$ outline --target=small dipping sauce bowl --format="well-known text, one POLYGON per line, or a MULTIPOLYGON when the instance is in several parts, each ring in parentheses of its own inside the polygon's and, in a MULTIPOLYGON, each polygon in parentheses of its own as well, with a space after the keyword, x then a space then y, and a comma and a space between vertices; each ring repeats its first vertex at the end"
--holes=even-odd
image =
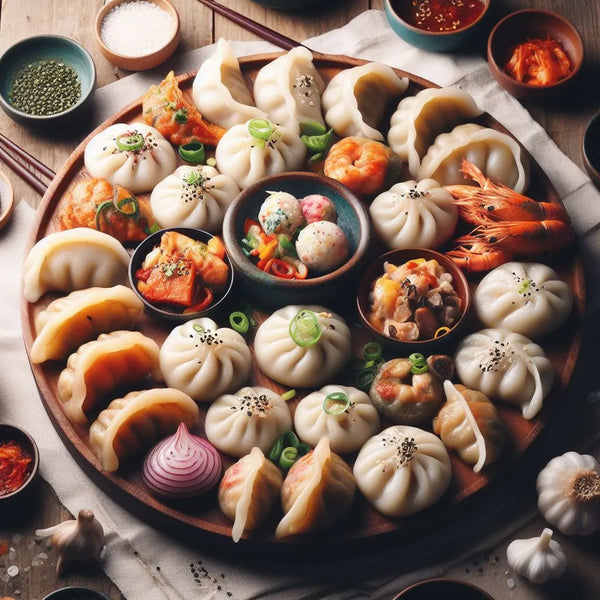
POLYGON ((110 600, 105 594, 87 587, 75 586, 70 586, 55 590, 43 598, 43 600, 110 600))
POLYGON ((490 0, 465 0, 458 5, 450 6, 450 0, 445 0, 436 4, 441 6, 437 15, 433 3, 422 0, 415 2, 411 0, 384 0, 385 15, 390 26, 399 37, 414 46, 427 50, 438 52, 444 52, 467 46, 476 36, 480 31, 490 5, 490 0), (446 19, 441 10, 454 11, 454 17, 451 21, 446 19))
POLYGON ((597 112, 591 119, 586 127, 583 137, 582 146, 582 152, 584 164, 589 175, 595 186, 600 190, 600 112, 597 112))
POLYGON ((437 600, 441 598, 468 600, 494 600, 494 598, 486 592, 469 583, 445 578, 429 579, 413 584, 394 597, 393 600, 437 600))
POLYGON ((9 472, 9 480, 0 480, 0 507, 6 504, 21 500, 24 494, 28 492, 37 476, 39 468, 39 453, 37 445, 32 436, 23 429, 14 425, 0 424, 0 452, 3 459, 14 466, 9 472))

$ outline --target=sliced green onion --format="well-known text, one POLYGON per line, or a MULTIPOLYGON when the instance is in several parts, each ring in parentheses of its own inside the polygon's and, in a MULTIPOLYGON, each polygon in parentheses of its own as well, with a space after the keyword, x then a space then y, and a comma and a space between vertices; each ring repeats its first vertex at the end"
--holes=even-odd
POLYGON ((524 294, 530 291, 530 290, 532 286, 532 280, 530 279, 526 279, 521 282, 520 288, 519 286, 518 291, 519 294, 524 294))
POLYGON ((300 443, 296 434, 289 429, 278 437, 270 451, 268 457, 268 459, 277 464, 285 447, 297 447, 300 443))
POLYGON ((425 358, 423 354, 419 353, 414 353, 409 356, 409 361, 413 364, 421 363, 425 362, 425 358))
POLYGON ((190 163, 197 164, 204 162, 206 153, 205 154, 205 149, 203 144, 196 141, 192 141, 187 144, 181 145, 178 150, 179 154, 181 158, 190 163))
POLYGON ((101 218, 104 211, 110 207, 114 206, 112 201, 105 201, 98 205, 96 209, 95 218, 95 226, 98 231, 102 231, 101 226, 101 218))
POLYGON ((350 400, 347 394, 343 392, 332 392, 325 397, 322 406, 324 412, 329 415, 337 415, 346 411, 350 405, 350 400))
POLYGON ((280 248, 286 253, 296 257, 298 256, 295 245, 291 241, 289 237, 285 234, 280 234, 278 237, 278 243, 280 248))
POLYGON ((279 459, 279 465, 282 469, 287 470, 295 463, 298 458, 298 448, 290 446, 283 449, 279 459))
POLYGON ((196 324, 194 324, 193 327, 194 330, 199 333, 203 333, 205 330, 205 329, 202 325, 196 324))
POLYGON ((248 124, 248 130, 251 136, 257 139, 262 140, 268 140, 274 131, 274 126, 272 122, 266 119, 252 119, 248 124))
POLYGON ((116 207, 123 215, 133 218, 137 218, 140 212, 139 208, 139 204, 138 200, 134 197, 128 197, 122 199, 118 201, 116 207), (123 210, 124 207, 132 207, 132 210, 123 210))
POLYGON ((214 157, 210 157, 206 160, 206 164, 209 166, 216 167, 217 162, 215 158, 214 157))
POLYGON ((286 402, 294 398, 296 394, 296 390, 295 389, 291 389, 281 394, 281 398, 286 402))
POLYGON ((183 124, 187 123, 188 119, 188 112, 187 108, 180 108, 175 112, 174 116, 174 120, 179 124, 183 124))
POLYGON ((369 389, 375 377, 377 370, 373 367, 363 367, 356 372, 356 385, 359 389, 364 391, 369 389))
POLYGON ((247 333, 250 325, 247 315, 240 311, 235 311, 230 314, 229 318, 229 322, 232 328, 237 332, 243 335, 247 333))
POLYGON ((310 136, 316 136, 325 134, 327 131, 326 127, 322 124, 316 121, 309 121, 300 123, 300 131, 301 135, 310 136))
POLYGON ((122 134, 116 137, 116 143, 117 149, 124 152, 127 151, 134 151, 138 150, 144 146, 144 137, 142 133, 137 132, 135 133, 128 133, 122 134))
POLYGON ((375 341, 371 341, 364 345, 362 350, 364 361, 377 361, 382 355, 382 348, 381 344, 375 341))
POLYGON ((428 371, 428 367, 426 363, 420 363, 418 364, 413 364, 410 370, 411 374, 422 374, 427 372, 428 371))
POLYGON ((322 333, 316 314, 312 311, 305 309, 301 309, 290 322, 289 329, 290 338, 300 347, 308 347, 312 346, 318 342, 322 333))
POLYGON ((301 135, 301 139, 308 150, 312 153, 320 153, 326 151, 331 145, 333 138, 333 130, 331 129, 325 133, 320 135, 301 135))

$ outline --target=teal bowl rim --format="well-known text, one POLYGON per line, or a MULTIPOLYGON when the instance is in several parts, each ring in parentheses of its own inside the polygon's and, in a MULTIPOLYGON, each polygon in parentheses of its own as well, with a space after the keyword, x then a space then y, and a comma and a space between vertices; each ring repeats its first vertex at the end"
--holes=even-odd
MULTIPOLYGON (((0 57, 0 102, 7 111, 13 113, 22 120, 27 120, 39 122, 48 122, 66 116, 75 111, 88 101, 96 86, 97 78, 97 70, 92 55, 82 44, 71 38, 64 36, 52 34, 40 34, 21 39, 7 49, 0 57), (28 46, 51 42, 57 42, 63 47, 76 48, 89 68, 90 75, 88 85, 81 90, 81 96, 77 103, 64 111, 48 115, 35 115, 21 111, 12 105, 5 95, 4 90, 9 87, 4 85, 4 81, 8 81, 14 74, 26 61, 19 61, 8 69, 5 63, 11 59, 11 55, 28 46)), ((81 81, 80 71, 68 61, 64 61, 76 70, 81 81)), ((42 53, 39 58, 44 58, 42 53)))
MULTIPOLYGON (((320 286, 331 284, 341 278, 349 277, 353 270, 362 263, 368 252, 371 241, 371 222, 367 207, 357 195, 346 186, 334 179, 311 172, 296 171, 282 173, 265 177, 244 188, 232 202, 226 211, 223 224, 223 239, 232 263, 241 276, 254 284, 267 286, 278 292, 284 291, 302 293, 318 290, 320 286), (285 279, 263 272, 241 252, 240 244, 243 222, 240 223, 239 215, 243 213, 243 204, 255 194, 268 190, 271 183, 284 182, 292 180, 312 180, 318 185, 334 190, 337 196, 349 200, 348 204, 356 218, 359 229, 351 257, 343 265, 332 271, 302 280, 298 279, 285 279)), ((323 190, 312 192, 326 194, 323 190)), ((258 209, 254 217, 258 216, 258 209)))

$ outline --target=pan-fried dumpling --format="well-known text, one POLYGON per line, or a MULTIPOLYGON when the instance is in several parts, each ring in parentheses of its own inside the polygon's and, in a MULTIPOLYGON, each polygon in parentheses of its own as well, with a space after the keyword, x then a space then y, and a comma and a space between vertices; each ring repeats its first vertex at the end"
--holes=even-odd
POLYGON ((571 289, 550 266, 539 263, 508 262, 494 269, 484 276, 476 288, 473 298, 473 303, 478 317, 485 326, 493 328, 504 328, 529 337, 534 338, 547 334, 561 326, 571 312, 573 301, 573 294, 571 289))
POLYGON ((84 161, 86 169, 92 177, 104 178, 114 185, 122 185, 134 194, 151 191, 157 183, 174 171, 177 165, 175 150, 159 131, 148 125, 141 123, 130 124, 124 123, 115 123, 94 136, 88 143, 84 152, 84 161))
POLYGON ((100 334, 97 339, 84 344, 69 356, 66 367, 59 376, 57 385, 59 398, 68 417, 74 422, 88 423, 86 414, 97 409, 108 393, 124 385, 132 384, 150 375, 154 381, 161 382, 162 378, 159 365, 159 348, 157 342, 137 331, 120 330, 104 334, 100 334))
POLYGON ((162 228, 181 227, 188 227, 201 229, 214 233, 219 233, 222 227, 225 211, 240 190, 236 183, 229 177, 220 173, 213 167, 207 165, 195 166, 182 165, 155 186, 150 197, 150 203, 154 216, 162 228))
POLYGON ((74 291, 67 296, 52 301, 46 308, 36 315, 35 322, 36 337, 30 351, 30 358, 33 363, 41 363, 48 360, 65 358, 84 343, 97 338, 98 334, 123 329, 132 329, 143 312, 144 307, 142 302, 130 288, 120 285, 107 288, 92 287, 74 291))
POLYGON ((433 179, 425 179, 417 183, 413 180, 397 183, 377 196, 369 207, 374 229, 380 240, 391 249, 414 248, 437 248, 449 239, 454 233, 458 219, 458 210, 450 193, 433 179))
POLYGON ((297 131, 277 126, 268 121, 262 121, 261 128, 270 130, 267 139, 260 139, 252 135, 253 120, 241 124, 235 125, 225 133, 217 145, 215 155, 218 171, 232 178, 241 189, 264 177, 284 172, 298 170, 302 167, 306 153, 306 148, 297 131))
POLYGON ((339 137, 357 136, 383 142, 385 138, 380 129, 388 102, 404 93, 408 86, 408 79, 397 75, 391 67, 382 63, 370 62, 365 64, 341 71, 332 78, 322 95, 322 104, 325 114, 325 121, 339 137))
POLYGON ((329 438, 331 450, 340 454, 350 453, 358 450, 364 442, 378 431, 380 422, 379 415, 366 393, 353 387, 338 385, 327 385, 319 390, 312 392, 299 402, 294 413, 294 427, 300 439, 314 448, 323 437, 329 438))
POLYGON ((280 435, 291 429, 292 419, 289 407, 279 394, 265 387, 256 386, 254 387, 244 387, 232 394, 225 394, 218 397, 209 407, 206 415, 205 428, 207 439, 221 451, 238 458, 247 454, 255 446, 267 453, 280 435))
POLYGON ((320 440, 316 447, 293 464, 284 480, 281 495, 284 516, 276 528, 275 536, 279 538, 291 535, 325 530, 333 526, 345 517, 351 509, 356 489, 356 482, 351 469, 341 457, 331 451, 328 437, 320 440))
POLYGON ((256 107, 253 99, 232 47, 230 43, 221 37, 217 42, 214 53, 200 65, 192 86, 193 102, 206 119, 227 129, 252 119, 266 118, 265 113, 256 107))
POLYGON ((509 135, 490 128, 485 128, 473 123, 455 126, 451 132, 439 134, 422 159, 416 178, 417 180, 433 178, 443 186, 466 183, 461 167, 462 160, 466 159, 480 169, 486 177, 511 188, 520 193, 524 193, 529 181, 529 163, 517 141, 509 135))
POLYGON ((48 291, 68 292, 90 287, 110 287, 121 284, 126 284, 128 280, 129 255, 120 242, 108 234, 85 227, 54 232, 39 240, 30 250, 24 262, 23 271, 23 291, 26 301, 35 302, 48 291))
POLYGON ((188 321, 174 328, 163 343, 159 354, 161 370, 168 386, 182 390, 198 401, 210 402, 222 394, 233 391, 245 383, 251 372, 251 354, 243 336, 229 328, 219 328, 216 322, 209 318, 204 317, 188 321))
POLYGON ((226 470, 219 486, 218 499, 219 506, 225 515, 234 522, 232 529, 232 538, 234 542, 238 542, 244 531, 251 531, 259 527, 269 515, 279 501, 283 478, 280 470, 269 460, 265 456, 259 448, 254 447, 251 451, 226 470))
POLYGON ((479 472, 483 467, 492 463, 501 455, 505 439, 505 429, 496 407, 487 396, 478 391, 470 389, 460 384, 454 385, 448 379, 444 383, 444 389, 446 396, 446 402, 433 420, 433 432, 439 436, 448 449, 455 450, 462 460, 473 467, 474 472, 479 472))
POLYGON ((153 388, 140 391, 132 391, 122 398, 114 399, 107 408, 101 411, 89 430, 89 441, 92 450, 100 461, 103 470, 111 472, 118 470, 120 461, 130 456, 145 451, 159 440, 174 433, 182 421, 189 428, 197 423, 199 416, 198 406, 186 393, 170 388, 153 388))
POLYGON ((314 65, 312 52, 303 46, 298 46, 262 67, 257 74, 254 83, 254 95, 257 106, 266 113, 269 119, 275 123, 293 131, 300 131, 299 125, 304 122, 317 122, 324 125, 324 121, 321 112, 321 95, 325 87, 325 83, 314 65))
POLYGON ((416 177, 423 157, 438 135, 451 130, 457 125, 470 120, 482 114, 482 110, 478 107, 469 93, 457 87, 444 87, 442 88, 427 88, 412 96, 407 96, 401 100, 391 118, 387 139, 390 146, 408 165, 411 176, 416 177))
POLYGON ((358 487, 370 504, 384 515, 391 517, 402 517, 414 514, 434 504, 445 492, 450 484, 452 472, 448 452, 440 439, 432 433, 412 426, 396 425, 386 429, 366 442, 358 454, 353 470, 358 487))
POLYGON ((272 313, 259 327, 255 335, 254 348, 256 362, 261 371, 274 380, 291 387, 316 387, 327 383, 340 372, 350 358, 351 350, 350 331, 343 318, 322 306, 288 305, 272 313))
POLYGON ((554 382, 554 372, 551 362, 546 356, 542 348, 523 335, 504 329, 484 329, 469 335, 459 343, 454 358, 456 373, 465 386, 480 391, 488 397, 506 402, 520 407, 524 418, 531 419, 541 410, 544 398, 548 395, 554 382))

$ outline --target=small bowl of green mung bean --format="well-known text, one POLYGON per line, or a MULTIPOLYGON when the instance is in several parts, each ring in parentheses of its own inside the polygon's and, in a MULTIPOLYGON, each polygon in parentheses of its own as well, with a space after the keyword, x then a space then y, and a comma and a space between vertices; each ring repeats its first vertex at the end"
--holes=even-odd
POLYGON ((89 108, 96 84, 96 68, 90 53, 79 43, 69 38, 55 35, 38 35, 21 40, 6 50, 0 58, 0 106, 16 122, 33 127, 52 127, 75 124, 85 110, 89 108))

